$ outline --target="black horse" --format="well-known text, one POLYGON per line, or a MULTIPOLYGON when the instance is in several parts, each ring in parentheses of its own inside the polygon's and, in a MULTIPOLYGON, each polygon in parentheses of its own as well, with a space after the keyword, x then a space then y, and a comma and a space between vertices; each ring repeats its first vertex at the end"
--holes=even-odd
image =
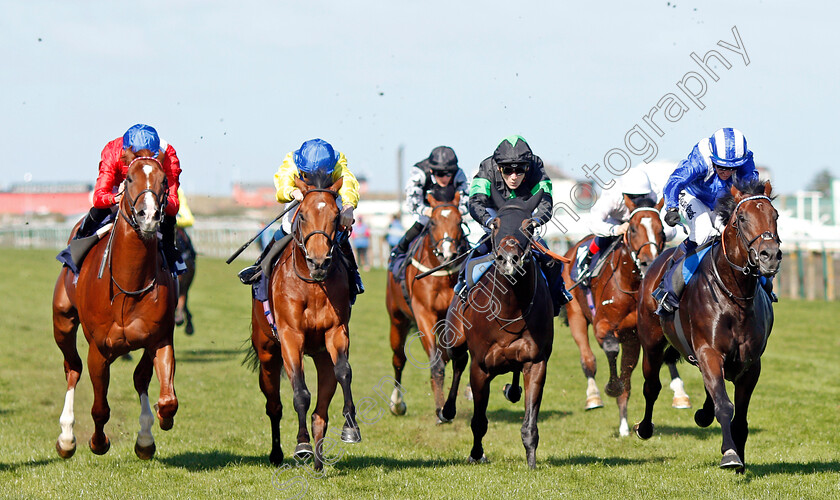
POLYGON ((706 399, 702 408, 695 413, 695 423, 705 428, 717 417, 723 436, 721 468, 733 468, 743 473, 745 460, 744 449, 748 434, 747 413, 750 400, 761 370, 761 360, 774 320, 770 299, 759 282, 762 277, 770 278, 778 272, 782 257, 777 229, 778 213, 772 205, 770 183, 754 183, 746 186, 732 187, 730 195, 718 201, 716 212, 727 224, 721 236, 698 267, 695 275, 685 287, 678 310, 671 317, 661 318, 653 313, 657 306, 651 294, 659 282, 673 251, 666 251, 654 264, 643 280, 636 328, 644 351, 644 392, 646 403, 644 419, 635 426, 636 434, 643 439, 651 437, 653 430, 652 418, 653 406, 661 388, 659 373, 665 348, 669 342, 701 370, 706 391, 706 399), (734 408, 726 391, 724 380, 733 381, 735 388, 734 408))

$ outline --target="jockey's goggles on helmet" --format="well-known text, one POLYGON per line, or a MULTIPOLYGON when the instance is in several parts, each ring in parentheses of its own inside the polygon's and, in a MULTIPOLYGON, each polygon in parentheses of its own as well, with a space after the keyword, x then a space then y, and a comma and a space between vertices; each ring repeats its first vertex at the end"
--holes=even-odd
POLYGON ((447 170, 433 170, 432 172, 434 176, 439 177, 445 177, 454 175, 455 174, 451 171, 447 170))
POLYGON ((736 167, 731 167, 723 166, 716 164, 713 165, 718 169, 726 171, 731 171, 733 172, 737 170, 738 169, 737 165, 736 167))
POLYGON ((522 163, 520 164, 505 164, 500 166, 500 169, 504 175, 521 174, 519 175, 525 174, 528 170, 528 163, 522 163))

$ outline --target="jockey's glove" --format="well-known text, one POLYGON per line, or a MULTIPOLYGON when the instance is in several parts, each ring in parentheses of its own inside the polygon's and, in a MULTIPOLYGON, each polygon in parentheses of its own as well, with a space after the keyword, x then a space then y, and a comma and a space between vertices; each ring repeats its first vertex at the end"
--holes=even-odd
POLYGON ((672 207, 667 209, 664 219, 665 223, 672 227, 676 226, 680 221, 680 216, 679 211, 677 207, 672 207))

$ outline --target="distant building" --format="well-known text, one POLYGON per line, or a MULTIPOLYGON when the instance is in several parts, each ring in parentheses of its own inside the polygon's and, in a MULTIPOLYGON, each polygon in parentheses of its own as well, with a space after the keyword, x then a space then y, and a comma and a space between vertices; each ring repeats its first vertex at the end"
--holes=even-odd
POLYGON ((81 183, 25 183, 11 185, 8 190, 0 193, 0 214, 24 215, 29 214, 50 214, 73 215, 87 212, 92 205, 92 185, 81 183))
POLYGON ((232 190, 232 196, 234 200, 238 205, 252 208, 261 208, 277 206, 276 195, 276 189, 273 184, 261 183, 234 183, 232 190))

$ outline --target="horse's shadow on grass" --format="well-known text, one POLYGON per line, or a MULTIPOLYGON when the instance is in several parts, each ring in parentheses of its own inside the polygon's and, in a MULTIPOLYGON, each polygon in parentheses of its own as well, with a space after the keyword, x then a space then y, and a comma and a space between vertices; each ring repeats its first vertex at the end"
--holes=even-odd
MULTIPOLYGON (((515 407, 490 410, 486 412, 487 417, 490 422, 504 422, 521 424, 524 417, 524 409, 517 404, 515 407)), ((573 414, 571 412, 547 409, 541 409, 538 416, 538 421, 542 422, 550 420, 564 418, 573 414)))
POLYGON ((749 474, 746 475, 746 481, 751 481, 769 475, 804 475, 837 472, 840 468, 840 461, 819 462, 794 463, 788 462, 766 463, 759 463, 759 464, 747 462, 746 466, 746 470, 749 474))
POLYGON ((168 466, 180 468, 188 470, 192 472, 222 469, 234 465, 265 465, 269 463, 266 455, 256 456, 245 456, 224 451, 216 450, 212 451, 183 453, 166 457, 158 458, 157 461, 168 466))
MULTIPOLYGON (((670 435, 674 436, 679 435, 689 436, 698 439, 704 440, 714 438, 719 438, 721 434, 720 426, 714 424, 704 428, 697 426, 684 426, 662 425, 656 425, 655 430, 655 434, 666 435, 670 435)), ((750 434, 756 434, 762 432, 762 429, 757 427, 756 428, 750 427, 750 434)))
POLYGON ((208 362, 216 362, 227 361, 241 355, 242 351, 238 349, 194 349, 190 350, 176 351, 176 357, 178 362, 199 362, 203 363, 208 362))
POLYGON ((16 472, 21 469, 26 469, 32 467, 38 467, 51 464, 62 460, 56 457, 56 458, 45 459, 13 463, 4 463, 0 462, 0 472, 16 472))

